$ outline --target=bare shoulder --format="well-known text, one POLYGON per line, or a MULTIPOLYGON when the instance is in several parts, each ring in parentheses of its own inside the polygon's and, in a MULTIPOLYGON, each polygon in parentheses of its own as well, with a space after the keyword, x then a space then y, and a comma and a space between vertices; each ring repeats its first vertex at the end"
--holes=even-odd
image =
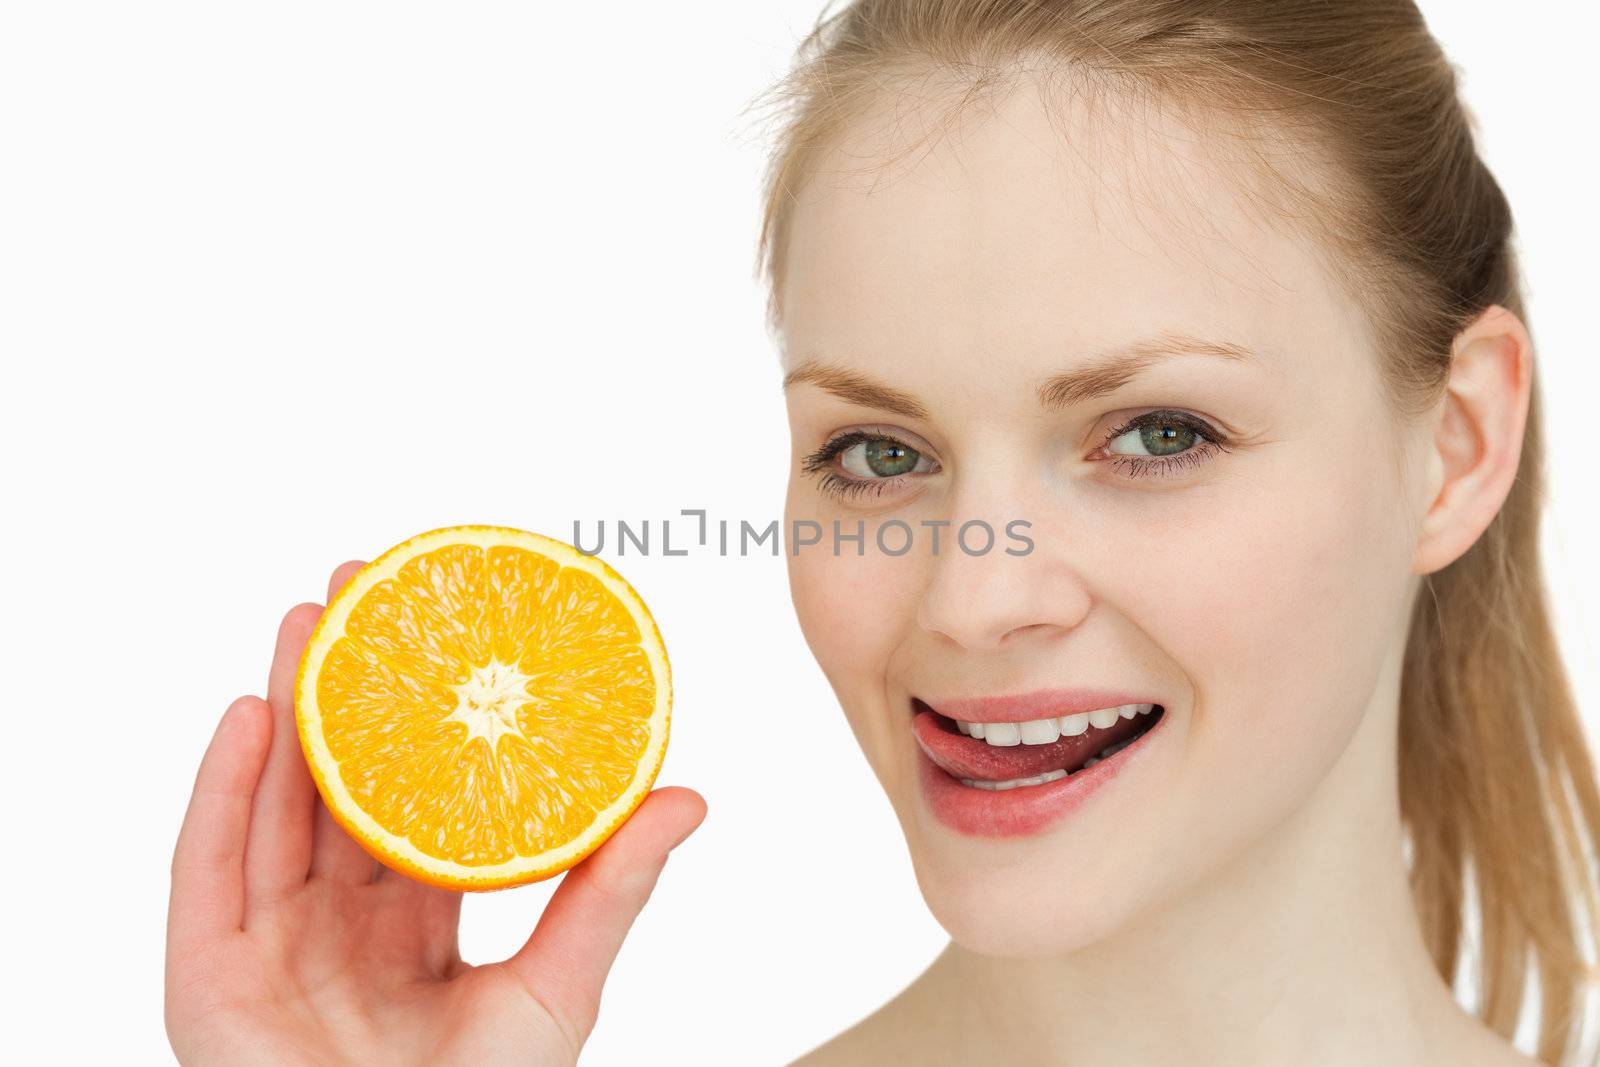
POLYGON ((1543 1062, 1528 1056, 1508 1043, 1502 1042, 1495 1050, 1480 1061, 1480 1067, 1548 1067, 1543 1062))
POLYGON ((864 1067, 873 1062, 873 1052, 860 1039, 859 1031, 861 1024, 857 1025, 835 1036, 792 1062, 788 1067, 864 1067))
POLYGON ((876 1012, 825 1042, 793 1062, 789 1067, 874 1067, 878 1065, 908 1062, 908 1050, 894 1041, 895 1026, 886 1017, 891 1014, 888 1004, 876 1012))
POLYGON ((1505 1038, 1473 1018, 1473 1026, 1467 1039, 1458 1047, 1437 1059, 1432 1067, 1549 1067, 1543 1062, 1527 1056, 1505 1038))
POLYGON ((1463 1058, 1453 1058, 1438 1061, 1438 1067, 1549 1067, 1542 1061, 1536 1060, 1523 1053, 1510 1044, 1502 1041, 1497 1046, 1483 1048, 1480 1053, 1469 1059, 1463 1058))
POLYGON ((793 1062, 789 1067, 890 1067, 901 1064, 915 1064, 919 1067, 956 1067, 959 1063, 951 1043, 933 1020, 939 1017, 927 1011, 917 986, 913 985, 868 1016, 793 1062))

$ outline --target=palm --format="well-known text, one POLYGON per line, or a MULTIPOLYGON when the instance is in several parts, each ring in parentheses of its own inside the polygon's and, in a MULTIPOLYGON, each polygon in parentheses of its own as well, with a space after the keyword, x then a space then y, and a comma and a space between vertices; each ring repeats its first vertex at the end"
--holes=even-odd
MULTIPOLYGON (((298 746, 288 694, 294 669, 321 606, 302 604, 285 617, 269 682, 268 712, 256 697, 235 701, 202 765, 174 861, 168 936, 167 1026, 183 1063, 571 1064, 594 1023, 604 976, 635 914, 648 896, 666 852, 699 824, 704 802, 690 790, 657 789, 613 838, 563 879, 527 945, 504 962, 479 966, 462 963, 456 946, 461 894, 423 885, 378 864, 334 823, 315 793, 298 746)), ((334 572, 329 598, 359 566, 355 561, 334 572)))

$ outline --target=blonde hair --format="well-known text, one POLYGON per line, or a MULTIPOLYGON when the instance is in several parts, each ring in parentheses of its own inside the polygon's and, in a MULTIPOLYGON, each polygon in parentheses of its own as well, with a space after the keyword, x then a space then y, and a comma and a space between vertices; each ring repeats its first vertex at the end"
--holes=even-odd
MULTIPOLYGON (((1444 395, 1454 337, 1491 304, 1506 307, 1526 323, 1508 202, 1474 146, 1474 121, 1458 97, 1455 72, 1411 0, 1344 0, 1335 11, 1320 0, 857 0, 830 16, 825 9, 800 45, 793 69, 762 97, 784 110, 784 124, 766 178, 757 267, 768 283, 768 325, 781 331, 785 254, 795 193, 842 131, 894 88, 931 76, 953 91, 952 116, 987 92, 1046 69, 1229 128, 1281 195, 1278 210, 1313 233, 1329 267, 1367 311, 1387 399, 1399 419, 1420 416, 1444 395), (1265 149, 1286 145, 1293 160, 1283 167, 1265 149)), ((1600 802, 1591 755, 1551 624, 1540 560, 1538 526, 1545 487, 1537 375, 1517 475, 1503 507, 1476 543, 1456 561, 1425 578, 1409 627, 1399 718, 1399 796, 1414 900, 1435 966, 1452 989, 1465 961, 1478 992, 1471 1009, 1508 1041, 1513 1040, 1534 964, 1539 985, 1538 1058, 1553 1065, 1578 1055, 1600 911, 1591 847, 1600 836, 1600 802), (1481 930, 1481 953, 1463 961, 1463 930, 1471 911, 1481 930)))

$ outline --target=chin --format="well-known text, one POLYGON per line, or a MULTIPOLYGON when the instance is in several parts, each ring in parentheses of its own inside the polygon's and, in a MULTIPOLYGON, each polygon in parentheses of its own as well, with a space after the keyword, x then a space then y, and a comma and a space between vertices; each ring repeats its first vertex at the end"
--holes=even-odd
MULTIPOLYGON (((1025 831, 997 835, 990 824, 976 825, 929 799, 928 768, 908 745, 888 761, 896 773, 880 775, 901 826, 920 891, 933 916, 957 944, 979 955, 1009 958, 1060 957, 1097 944, 1131 923, 1152 901, 1170 889, 1176 856, 1164 828, 1181 821, 1169 803, 1187 725, 1181 718, 1172 718, 1094 769, 1077 799, 1063 793, 1047 818, 1026 825, 1025 831)), ((1019 790, 999 795, 1027 800, 1019 790)))
POLYGON ((1058 957, 1071 954, 1111 937, 1131 916, 1133 897, 1124 887, 1102 884, 1090 877, 1057 879, 1046 877, 1039 866, 1005 863, 986 868, 949 856, 915 855, 913 862, 920 891, 933 916, 957 944, 978 955, 1006 958, 1058 957))

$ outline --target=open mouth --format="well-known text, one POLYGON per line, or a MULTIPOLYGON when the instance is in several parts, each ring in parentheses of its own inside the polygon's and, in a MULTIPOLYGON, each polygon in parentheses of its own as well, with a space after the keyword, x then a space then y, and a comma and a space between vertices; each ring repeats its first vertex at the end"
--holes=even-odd
POLYGON ((933 762, 965 786, 985 790, 1007 790, 1034 786, 1068 777, 1111 759, 1139 742, 1162 718, 1165 709, 1159 704, 1124 705, 1097 711, 1017 723, 967 723, 944 715, 917 698, 912 698, 913 730, 923 750, 933 762))

